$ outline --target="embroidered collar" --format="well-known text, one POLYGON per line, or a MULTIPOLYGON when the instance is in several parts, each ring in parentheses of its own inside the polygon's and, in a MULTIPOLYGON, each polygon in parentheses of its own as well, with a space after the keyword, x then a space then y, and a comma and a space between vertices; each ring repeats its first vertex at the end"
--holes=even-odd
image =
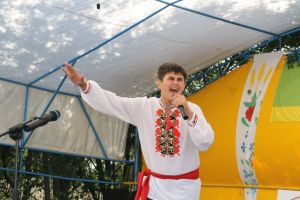
MULTIPOLYGON (((160 97, 159 102, 160 104, 163 109, 166 110, 166 107, 162 102, 160 97)), ((173 104, 170 106, 171 110, 172 110, 176 108, 176 105, 173 104)))

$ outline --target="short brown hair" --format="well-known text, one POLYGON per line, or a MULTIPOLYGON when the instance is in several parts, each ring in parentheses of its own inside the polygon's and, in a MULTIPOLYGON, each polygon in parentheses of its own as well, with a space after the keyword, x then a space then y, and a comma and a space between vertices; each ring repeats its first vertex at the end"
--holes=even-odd
POLYGON ((180 65, 173 63, 166 63, 162 64, 159 68, 157 72, 157 75, 158 79, 162 81, 164 77, 167 73, 173 72, 175 73, 179 73, 183 75, 185 82, 186 80, 187 74, 183 67, 180 66, 180 65))

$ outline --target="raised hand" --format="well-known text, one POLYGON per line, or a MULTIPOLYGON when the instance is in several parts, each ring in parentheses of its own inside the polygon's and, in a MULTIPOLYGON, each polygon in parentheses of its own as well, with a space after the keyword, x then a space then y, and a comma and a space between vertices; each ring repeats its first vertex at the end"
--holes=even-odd
POLYGON ((77 85, 84 91, 86 89, 87 85, 87 81, 83 75, 79 75, 77 71, 76 71, 72 65, 66 62, 64 67, 62 67, 62 69, 71 81, 73 83, 76 85, 77 85))
POLYGON ((187 101, 185 97, 186 96, 184 96, 180 94, 176 94, 175 96, 174 94, 174 100, 173 98, 172 104, 176 105, 177 108, 180 105, 182 105, 184 108, 186 115, 187 113, 188 119, 189 121, 192 117, 194 113, 190 108, 188 105, 187 101))

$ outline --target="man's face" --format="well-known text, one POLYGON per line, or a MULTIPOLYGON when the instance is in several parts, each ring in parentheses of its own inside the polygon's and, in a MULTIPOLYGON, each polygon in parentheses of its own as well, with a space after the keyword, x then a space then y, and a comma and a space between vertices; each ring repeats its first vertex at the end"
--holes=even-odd
POLYGON ((185 83, 184 76, 180 73, 170 72, 164 75, 162 82, 161 80, 159 80, 157 81, 157 85, 158 87, 161 91, 161 97, 166 101, 173 101, 175 95, 178 94, 182 94, 183 91, 185 87, 185 83))

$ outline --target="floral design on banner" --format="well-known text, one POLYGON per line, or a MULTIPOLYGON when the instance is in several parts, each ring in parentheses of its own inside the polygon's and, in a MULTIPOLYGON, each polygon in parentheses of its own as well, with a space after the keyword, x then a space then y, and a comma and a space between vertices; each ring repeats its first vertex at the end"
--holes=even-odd
POLYGON ((254 131, 257 124, 258 118, 258 112, 254 113, 257 103, 262 104, 262 99, 261 97, 262 91, 265 87, 266 81, 268 80, 271 73, 273 69, 271 68, 268 69, 268 72, 266 72, 266 65, 264 62, 259 69, 258 67, 259 72, 257 75, 254 68, 251 75, 250 83, 247 88, 247 93, 245 99, 246 99, 243 103, 244 116, 241 119, 242 124, 245 126, 244 131, 244 136, 245 138, 241 145, 241 149, 244 155, 240 160, 243 167, 243 175, 245 184, 252 184, 256 185, 257 183, 256 177, 255 173, 253 169, 254 147, 255 144, 254 139, 254 133, 248 134, 254 131))
POLYGON ((159 109, 156 113, 157 117, 156 123, 155 128, 156 126, 156 152, 160 152, 162 157, 163 156, 168 156, 172 157, 175 155, 180 155, 180 147, 179 140, 180 136, 179 127, 179 123, 180 113, 178 109, 177 109, 172 113, 168 116, 163 109, 159 109))
MULTIPOLYGON (((279 61, 282 56, 282 52, 274 52, 274 53, 255 55, 253 64, 248 76, 243 92, 239 110, 238 117, 236 133, 236 155, 237 157, 239 174, 243 184, 248 185, 258 185, 258 181, 256 175, 254 165, 254 156, 255 140, 256 128, 259 120, 259 115, 261 107, 265 94, 274 71, 279 61)), ((257 189, 253 188, 244 188, 244 194, 245 200, 255 200, 257 195, 257 189)))

